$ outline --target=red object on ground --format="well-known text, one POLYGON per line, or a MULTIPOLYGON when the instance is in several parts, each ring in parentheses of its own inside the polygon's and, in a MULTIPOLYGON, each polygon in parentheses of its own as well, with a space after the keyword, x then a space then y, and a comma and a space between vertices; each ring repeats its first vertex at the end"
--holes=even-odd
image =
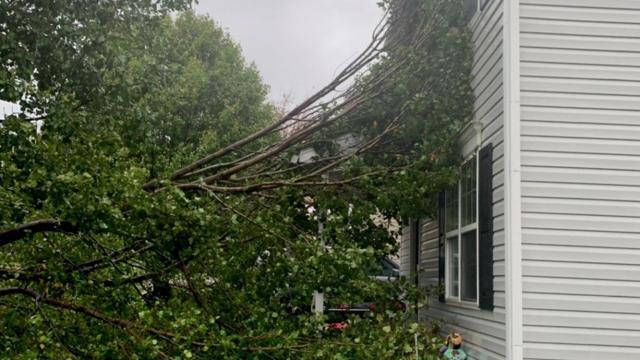
POLYGON ((328 329, 335 330, 342 330, 348 327, 348 324, 345 322, 338 322, 336 323, 332 323, 328 324, 328 329))

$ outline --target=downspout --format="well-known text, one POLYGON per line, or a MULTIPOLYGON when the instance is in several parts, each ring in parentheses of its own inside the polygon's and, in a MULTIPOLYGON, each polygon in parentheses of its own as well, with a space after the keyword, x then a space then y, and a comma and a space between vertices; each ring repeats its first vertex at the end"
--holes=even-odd
POLYGON ((504 8, 503 48, 504 56, 503 60, 504 88, 504 106, 505 178, 505 293, 506 319, 506 359, 513 360, 523 360, 523 299, 522 276, 522 231, 521 154, 520 63, 520 0, 503 0, 504 8))

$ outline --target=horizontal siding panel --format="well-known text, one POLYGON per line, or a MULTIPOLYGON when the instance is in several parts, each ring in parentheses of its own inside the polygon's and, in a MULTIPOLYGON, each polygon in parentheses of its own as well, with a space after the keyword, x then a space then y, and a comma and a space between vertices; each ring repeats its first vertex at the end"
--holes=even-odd
POLYGON ((504 230, 504 214, 499 214, 501 215, 497 215, 494 219, 494 232, 496 232, 496 233, 504 230))
MULTIPOLYGON (((488 63, 492 67, 493 65, 489 59, 496 53, 500 54, 503 52, 499 50, 502 46, 502 32, 501 26, 495 22, 490 27, 486 27, 486 31, 483 31, 482 36, 477 38, 474 42, 474 63, 472 67, 474 74, 485 72, 487 72, 486 67, 488 63), (485 68, 485 70, 481 72, 480 68, 485 68)), ((495 59, 494 63, 498 61, 495 59)), ((501 65, 501 63, 497 65, 501 65)))
POLYGON ((577 199, 600 200, 629 201, 640 202, 640 186, 633 187, 629 186, 613 186, 604 184, 588 185, 569 183, 537 182, 522 182, 522 193, 524 197, 537 197, 554 198, 577 199))
POLYGON ((520 30, 524 33, 534 33, 560 35, 573 35, 597 37, 634 38, 640 38, 640 24, 635 24, 623 23, 625 24, 602 22, 604 23, 597 23, 578 21, 574 19, 570 21, 565 21, 557 19, 550 19, 528 18, 526 13, 520 24, 520 30))
MULTIPOLYGON (((531 121, 522 120, 522 136, 528 136, 546 137, 553 138, 559 137, 572 138, 577 138, 600 139, 610 141, 623 140, 632 141, 635 143, 640 143, 640 113, 636 119, 638 126, 619 125, 602 123, 598 124, 590 124, 563 122, 531 121)), ((634 143, 626 142, 624 144, 630 145, 634 143)))
POLYGON ((494 243, 494 247, 502 246, 505 244, 504 237, 505 239, 505 235, 504 230, 494 231, 494 239, 493 237, 494 243))
POLYGON ((640 186, 640 178, 637 171, 612 170, 602 169, 575 168, 549 167, 538 166, 527 166, 522 168, 522 176, 523 182, 549 182, 565 184, 587 184, 609 186, 640 186))
POLYGON ((475 63, 475 67, 472 71, 473 77, 471 84, 472 88, 478 93, 482 92, 488 86, 488 80, 493 78, 502 71, 502 54, 501 39, 492 45, 492 49, 486 53, 485 58, 478 59, 479 62, 475 63))
POLYGON ((575 231, 563 229, 559 230, 539 229, 524 229, 522 236, 523 244, 540 245, 557 245, 581 247, 593 248, 624 249, 640 250, 640 235, 633 233, 626 233, 616 232, 615 227, 606 232, 575 231))
POLYGON ((559 342, 555 344, 541 343, 529 343, 525 346, 524 353, 525 359, 530 360, 601 360, 605 359, 626 360, 636 360, 640 359, 640 348, 634 347, 612 347, 607 344, 599 345, 567 345, 559 342))
POLYGON ((504 213, 504 207, 505 209, 504 201, 503 203, 502 201, 495 204, 494 204, 493 208, 493 212, 494 216, 501 215, 505 214, 504 213))
POLYGON ((521 57, 521 61, 531 63, 535 62, 540 63, 569 64, 588 65, 607 66, 612 67, 616 66, 635 67, 639 66, 640 53, 626 52, 604 52, 589 50, 561 49, 525 48, 521 48, 520 53, 521 57))
POLYGON ((522 209, 523 213, 567 214, 573 215, 603 216, 625 218, 640 218, 640 203, 636 202, 611 201, 597 200, 567 199, 550 198, 524 198, 522 202, 522 209))
POLYGON ((503 292, 498 291, 494 291, 494 312, 500 310, 504 312, 505 310, 505 293, 503 292))
POLYGON ((437 247, 438 245, 438 235, 437 230, 434 235, 435 236, 429 237, 423 237, 421 241, 421 248, 423 253, 424 253, 429 250, 428 249, 437 247))
POLYGON ((486 118, 487 114, 489 114, 491 110, 493 110, 503 96, 502 87, 502 75, 499 75, 491 79, 490 83, 486 90, 480 94, 476 94, 475 111, 476 119, 486 118))
POLYGON ((423 220, 420 225, 421 237, 424 239, 430 239, 437 238, 438 236, 438 224, 436 221, 430 220, 423 220))
POLYGON ((605 80, 583 79, 561 78, 547 78, 523 76, 521 80, 521 88, 523 91, 540 92, 555 92, 577 94, 597 94, 609 96, 612 95, 631 96, 640 97, 640 83, 631 81, 619 81, 605 80))
POLYGON ((628 82, 635 81, 640 81, 640 67, 616 66, 602 66, 575 64, 566 64, 535 62, 523 62, 521 65, 521 72, 522 76, 527 77, 553 78, 572 79, 612 80, 619 80, 628 82))
MULTIPOLYGON (((614 280, 625 281, 631 281, 640 282, 640 265, 635 264, 629 265, 620 265, 613 263, 609 263, 604 259, 597 258, 588 263, 580 262, 568 262, 568 260, 559 260, 563 262, 552 262, 545 258, 534 260, 525 260, 523 264, 523 272, 529 276, 536 277, 579 279, 614 280)), ((524 252, 524 258, 527 259, 542 255, 546 255, 544 251, 534 251, 531 255, 527 248, 524 252)), ((546 252, 555 252, 552 248, 546 252)), ((582 257, 580 261, 584 260, 587 257, 582 257)), ((636 262, 640 257, 636 256, 636 262)))
POLYGON ((486 122, 493 121, 496 117, 496 107, 501 107, 502 99, 504 94, 502 90, 502 75, 492 79, 491 86, 486 91, 481 94, 476 94, 476 101, 474 107, 474 115, 475 119, 481 120, 484 126, 486 126, 486 122))
POLYGON ((640 250, 608 248, 574 247, 570 246, 529 245, 523 245, 523 260, 532 260, 554 262, 566 262, 581 263, 598 264, 625 265, 640 266, 640 250))
MULTIPOLYGON (((494 169, 493 186, 494 190, 497 190, 502 188, 502 191, 504 191, 503 186, 504 188, 504 169, 497 169, 497 171, 494 163, 494 169)), ((504 193, 503 196, 504 198, 504 193)))
POLYGON ((544 6, 538 1, 531 1, 531 4, 524 3, 521 7, 521 18, 556 20, 564 20, 613 23, 640 24, 640 10, 622 9, 609 8, 609 9, 601 8, 558 6, 544 6))
POLYGON ((438 260, 438 249, 434 247, 430 248, 429 248, 421 253, 421 258, 425 261, 424 264, 428 264, 427 261, 433 261, 434 259, 438 260))
POLYGON ((640 141, 604 139, 566 138, 561 138, 562 133, 558 133, 558 137, 528 136, 523 136, 521 141, 522 151, 544 152, 596 154, 619 155, 627 155, 640 156, 640 141))
POLYGON ((493 143, 493 153, 494 163, 496 163, 496 162, 504 157, 504 142, 501 141, 497 143, 493 143))
POLYGON ((640 266, 640 250, 626 249, 604 248, 579 247, 567 246, 530 245, 524 245, 523 250, 523 260, 553 261, 583 263, 589 263, 593 264, 598 263, 624 265, 635 265, 640 266))
POLYGON ((532 309, 552 311, 572 311, 601 313, 628 314, 637 315, 638 311, 638 299, 627 297, 608 297, 596 296, 576 295, 541 293, 525 293, 523 297, 523 307, 527 310, 532 309))
POLYGON ((601 329, 583 329, 564 327, 556 327, 552 328, 537 326, 524 326, 524 340, 528 342, 552 343, 561 338, 564 344, 581 345, 588 345, 601 343, 613 346, 629 347, 631 345, 640 343, 640 331, 601 329))
MULTIPOLYGON (((493 165, 494 172, 499 171, 503 171, 504 169, 504 157, 501 157, 494 160, 493 165)), ((499 175, 496 174, 494 177, 499 175)))
POLYGON ((537 310, 525 310, 523 321, 525 325, 536 326, 546 325, 554 327, 569 327, 593 329, 604 329, 640 331, 640 315, 636 314, 623 314, 601 313, 574 311, 559 311, 537 310))
POLYGON ((495 278, 501 278, 502 281, 504 281, 505 274, 504 259, 500 260, 495 260, 494 258, 494 274, 493 274, 495 278))
POLYGON ((499 261, 504 261, 505 257, 504 245, 496 245, 498 246, 494 246, 493 254, 494 258, 494 261, 498 262, 499 261))
POLYGON ((605 9, 628 10, 640 10, 640 3, 636 0, 605 0, 607 1, 599 0, 520 0, 520 3, 524 5, 546 5, 562 7, 575 7, 579 8, 584 7, 588 8, 605 9))
POLYGON ((522 224, 523 228, 562 230, 578 230, 600 232, 615 232, 636 233, 640 234, 640 220, 633 218, 626 218, 599 216, 587 216, 554 214, 530 214, 525 213, 522 217, 522 224))
POLYGON ((637 97, 623 96, 592 95, 590 94, 571 94, 542 92, 526 91, 522 91, 521 98, 523 106, 550 107, 585 109, 614 110, 640 111, 640 101, 637 97))
POLYGON ((640 157, 635 156, 596 154, 580 154, 568 153, 546 152, 540 152, 522 151, 522 162, 528 166, 545 166, 571 168, 598 169, 603 169, 629 171, 629 170, 640 171, 640 157))
POLYGON ((501 184, 501 186, 494 190, 493 193, 493 198, 494 202, 503 202, 504 200, 504 188, 501 184))
POLYGON ((502 100, 501 96, 499 100, 490 111, 481 117, 477 118, 481 122, 483 126, 482 133, 483 140, 488 143, 489 142, 497 143, 503 141, 503 136, 502 129, 504 121, 503 111, 502 100))
POLYGON ((479 82, 475 88, 474 87, 474 92, 479 101, 476 103, 476 107, 479 108, 486 104, 487 101, 490 101, 490 95, 495 93, 494 92, 501 87, 503 81, 502 76, 502 66, 495 66, 488 70, 491 70, 485 74, 480 78, 479 76, 479 82))
POLYGON ((548 34, 526 33, 522 33, 520 38, 521 42, 521 46, 526 47, 554 49, 561 49, 586 50, 597 51, 640 52, 640 39, 630 38, 598 37, 576 36, 548 34))
POLYGON ((521 117, 523 122, 531 121, 546 122, 555 122, 585 124, 604 124, 608 126, 624 125, 635 126, 640 126, 640 111, 623 111, 617 110, 591 109, 559 108, 553 107, 549 108, 526 106, 521 106, 521 117))

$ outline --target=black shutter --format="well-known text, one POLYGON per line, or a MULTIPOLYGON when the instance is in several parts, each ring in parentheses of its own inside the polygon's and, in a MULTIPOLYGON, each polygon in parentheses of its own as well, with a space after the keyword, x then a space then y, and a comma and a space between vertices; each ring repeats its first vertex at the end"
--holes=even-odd
POLYGON ((418 286, 418 277, 419 249, 419 220, 411 219, 409 223, 410 229, 410 249, 409 253, 410 259, 409 258, 410 269, 410 273, 412 277, 413 275, 415 285, 418 286))
POLYGON ((494 306, 493 275, 493 172, 493 146, 490 144, 480 150, 479 157, 479 180, 478 189, 479 193, 478 216, 479 240, 479 304, 480 308, 486 310, 493 310, 494 306))
POLYGON ((438 197, 438 229, 439 233, 438 248, 438 282, 439 288, 443 290, 439 295, 439 302, 445 302, 445 295, 444 291, 445 287, 445 220, 445 193, 441 192, 438 197))

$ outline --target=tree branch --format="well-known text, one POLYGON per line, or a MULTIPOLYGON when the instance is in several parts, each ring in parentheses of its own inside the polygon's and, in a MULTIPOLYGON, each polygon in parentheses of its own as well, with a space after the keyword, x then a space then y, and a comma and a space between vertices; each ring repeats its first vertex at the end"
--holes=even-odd
POLYGON ((50 219, 45 219, 41 220, 38 220, 24 224, 14 229, 8 230, 0 233, 0 246, 8 245, 35 233, 53 232, 66 233, 76 233, 80 230, 74 225, 69 222, 50 219))
POLYGON ((39 303, 43 303, 54 307, 79 313, 112 325, 127 329, 135 329, 164 338, 175 339, 180 337, 172 333, 149 327, 145 327, 130 321, 118 318, 112 317, 93 309, 61 300, 53 299, 46 297, 39 293, 30 289, 13 287, 9 288, 0 289, 0 297, 15 295, 21 295, 32 298, 39 303))

